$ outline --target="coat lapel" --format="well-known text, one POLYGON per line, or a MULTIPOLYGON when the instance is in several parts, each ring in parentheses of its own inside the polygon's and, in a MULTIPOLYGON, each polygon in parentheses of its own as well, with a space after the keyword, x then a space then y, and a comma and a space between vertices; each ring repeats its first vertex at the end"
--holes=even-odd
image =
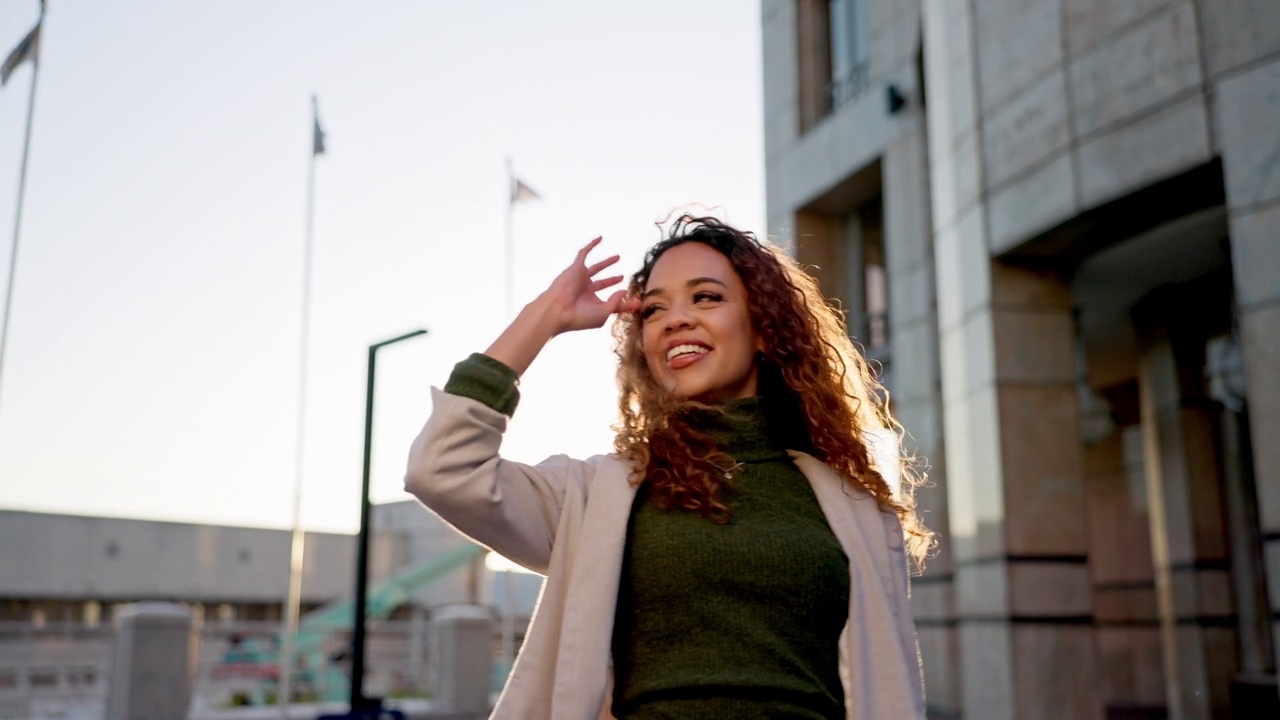
POLYGON ((626 528, 637 489, 629 482, 630 468, 620 460, 610 457, 602 460, 589 488, 580 532, 577 536, 565 604, 562 645, 557 660, 551 714, 556 718, 595 718, 606 701, 605 694, 609 685, 611 642, 617 595, 625 549, 626 528))

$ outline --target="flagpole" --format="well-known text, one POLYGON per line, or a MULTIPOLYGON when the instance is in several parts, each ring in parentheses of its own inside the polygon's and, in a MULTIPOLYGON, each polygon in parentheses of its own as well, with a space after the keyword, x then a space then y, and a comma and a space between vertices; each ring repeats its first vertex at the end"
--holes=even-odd
MULTIPOLYGON (((508 321, 514 318, 514 210, 517 197, 517 182, 509 155, 506 160, 508 180, 508 201, 506 217, 506 313, 508 321)), ((513 581, 509 567, 504 573, 504 596, 501 632, 501 660, 504 675, 509 677, 514 662, 514 624, 513 581)))
POLYGON ((506 216, 505 237, 505 308, 507 320, 511 320, 514 316, 514 244, 513 231, 514 209, 516 197, 516 182, 510 157, 507 157, 506 162, 508 181, 508 200, 506 216))
MULTIPOLYGON (((3 318, 3 325, 0 329, 0 393, 3 388, 3 373, 14 288, 23 207, 31 136, 39 66, 39 37, 32 61, 33 67, 30 87, 28 108, 17 196, 14 225, 3 318)), ((43 21, 45 14, 45 4, 42 0, 40 16, 36 26, 43 32, 43 21)))
POLYGON ((308 172, 303 268, 301 319, 295 448, 295 481, 292 522, 289 583, 285 612, 285 628, 279 672, 280 680, 278 702, 281 709, 281 717, 288 720, 292 689, 292 681, 300 612, 305 536, 300 517, 303 486, 305 419, 308 359, 311 272, 313 249, 314 204, 316 159, 322 145, 316 140, 319 136, 318 103, 316 96, 312 94, 313 120, 313 139, 308 172))

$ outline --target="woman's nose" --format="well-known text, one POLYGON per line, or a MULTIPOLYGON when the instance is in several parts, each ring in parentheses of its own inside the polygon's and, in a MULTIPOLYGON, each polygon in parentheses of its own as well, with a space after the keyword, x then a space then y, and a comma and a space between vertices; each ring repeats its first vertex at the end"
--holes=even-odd
POLYGON ((685 306, 674 306, 665 313, 664 322, 665 324, 664 329, 668 332, 680 329, 684 329, 694 326, 694 321, 693 316, 685 306))

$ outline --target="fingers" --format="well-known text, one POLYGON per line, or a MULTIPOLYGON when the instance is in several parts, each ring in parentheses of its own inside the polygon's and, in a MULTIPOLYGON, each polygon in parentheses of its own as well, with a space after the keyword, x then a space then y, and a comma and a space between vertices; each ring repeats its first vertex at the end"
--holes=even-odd
POLYGON ((628 296, 627 290, 618 290, 609 297, 605 302, 606 308, 609 313, 616 313, 635 312, 639 311, 641 304, 639 298, 628 296))
POLYGON ((598 292, 612 286, 617 284, 623 280, 623 276, 613 276, 594 281, 591 285, 591 292, 598 292))
POLYGON ((577 253, 576 260, 577 263, 585 263, 586 258, 592 249, 602 242, 602 236, 598 236, 592 240, 577 253))
POLYGON ((606 268, 616 263, 620 259, 620 255, 614 255, 604 260, 587 267, 587 274, 593 276, 606 268))

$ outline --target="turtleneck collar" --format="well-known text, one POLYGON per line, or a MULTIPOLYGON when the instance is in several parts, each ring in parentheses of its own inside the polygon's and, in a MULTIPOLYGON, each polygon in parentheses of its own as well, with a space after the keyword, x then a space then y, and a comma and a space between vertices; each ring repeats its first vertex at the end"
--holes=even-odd
POLYGON ((777 428, 771 428, 766 414, 762 411, 760 397, 749 397, 726 402, 719 408, 724 412, 706 412, 699 420, 699 425, 706 430, 718 448, 739 462, 760 461, 785 456, 787 448, 777 428))

